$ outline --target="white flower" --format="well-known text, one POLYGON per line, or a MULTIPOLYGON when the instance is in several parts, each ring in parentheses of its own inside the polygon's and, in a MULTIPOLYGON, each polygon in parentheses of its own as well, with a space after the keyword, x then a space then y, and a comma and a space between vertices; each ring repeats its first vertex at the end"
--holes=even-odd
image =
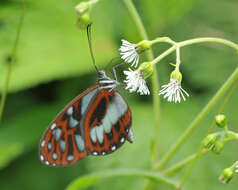
POLYGON ((124 71, 124 74, 127 75, 126 78, 127 79, 123 81, 127 84, 126 89, 129 89, 130 93, 131 92, 137 91, 141 95, 149 95, 150 93, 150 92, 146 84, 146 82, 143 75, 142 76, 141 70, 136 70, 134 71, 129 68, 129 71, 124 71))
POLYGON ((179 102, 180 104, 181 100, 181 96, 180 98, 181 95, 184 101, 186 100, 185 95, 189 97, 189 94, 181 87, 181 83, 174 79, 170 79, 170 82, 167 84, 162 86, 162 90, 160 90, 159 95, 164 95, 165 100, 167 98, 169 102, 175 102, 175 103, 179 102))
POLYGON ((136 49, 137 49, 137 48, 136 44, 133 44, 125 40, 122 40, 122 44, 119 50, 120 50, 120 54, 122 59, 127 63, 132 63, 131 65, 135 67, 139 66, 138 65, 139 59, 139 55, 136 49))

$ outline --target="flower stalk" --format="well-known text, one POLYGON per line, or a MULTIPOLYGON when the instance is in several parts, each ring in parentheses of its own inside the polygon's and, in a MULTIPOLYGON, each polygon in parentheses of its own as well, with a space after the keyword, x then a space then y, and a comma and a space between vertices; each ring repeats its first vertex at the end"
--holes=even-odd
POLYGON ((2 91, 2 95, 0 103, 0 122, 1 122, 3 114, 3 111, 4 109, 7 96, 7 93, 9 85, 12 72, 12 67, 15 61, 16 54, 19 42, 20 36, 22 29, 22 27, 24 19, 26 4, 26 0, 23 0, 22 5, 22 14, 21 12, 19 23, 17 29, 16 40, 15 40, 11 56, 10 61, 11 62, 7 63, 7 71, 5 84, 2 91))
POLYGON ((227 80, 223 85, 217 92, 214 96, 202 110, 193 121, 185 131, 182 135, 177 141, 169 150, 166 155, 162 158, 156 169, 159 170, 166 164, 179 149, 181 146, 192 133, 194 130, 203 119, 210 111, 214 106, 220 99, 227 90, 233 83, 235 81, 238 79, 238 67, 237 67, 230 77, 227 80))
MULTIPOLYGON (((160 101, 158 95, 159 90, 159 86, 158 73, 155 65, 152 65, 154 71, 152 77, 152 91, 153 103, 154 123, 154 136, 152 154, 152 159, 153 167, 155 167, 155 165, 158 159, 158 138, 159 130, 160 110, 160 101)), ((124 0, 124 2, 133 20, 134 21, 140 35, 141 39, 146 40, 148 40, 148 36, 144 26, 138 13, 132 1, 133 0, 124 0)), ((153 52, 151 48, 145 52, 148 60, 149 61, 153 60, 154 58, 153 52)))

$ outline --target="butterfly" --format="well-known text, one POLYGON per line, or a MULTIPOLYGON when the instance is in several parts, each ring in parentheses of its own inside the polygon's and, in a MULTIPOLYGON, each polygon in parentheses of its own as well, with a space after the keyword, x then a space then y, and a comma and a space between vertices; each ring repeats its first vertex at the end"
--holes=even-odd
POLYGON ((132 124, 132 115, 129 107, 127 103, 123 98, 118 91, 114 90, 119 84, 116 79, 114 80, 107 76, 104 70, 98 70, 98 83, 78 96, 65 107, 50 124, 40 141, 39 148, 39 156, 42 163, 52 166, 64 166, 73 164, 89 155, 94 155, 96 156, 109 154, 115 151, 124 144, 126 140, 132 143, 134 139, 134 137, 131 126, 132 124))

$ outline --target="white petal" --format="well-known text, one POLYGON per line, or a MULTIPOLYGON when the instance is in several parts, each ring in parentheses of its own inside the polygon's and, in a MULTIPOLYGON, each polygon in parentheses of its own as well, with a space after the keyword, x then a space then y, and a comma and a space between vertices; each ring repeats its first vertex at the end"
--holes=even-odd
POLYGON ((121 57, 126 63, 132 63, 132 66, 137 67, 138 65, 139 59, 139 55, 136 50, 136 45, 129 42, 125 40, 122 40, 122 44, 120 48, 119 49, 121 57))
POLYGON ((183 99, 185 102, 186 98, 185 96, 189 96, 189 94, 182 88, 180 83, 178 81, 171 79, 169 83, 165 85, 163 85, 161 91, 160 89, 159 95, 163 95, 164 100, 165 99, 167 99, 168 102, 173 102, 177 103, 178 101, 180 104, 181 100, 183 99), (181 97, 182 95, 182 99, 181 99, 181 97))

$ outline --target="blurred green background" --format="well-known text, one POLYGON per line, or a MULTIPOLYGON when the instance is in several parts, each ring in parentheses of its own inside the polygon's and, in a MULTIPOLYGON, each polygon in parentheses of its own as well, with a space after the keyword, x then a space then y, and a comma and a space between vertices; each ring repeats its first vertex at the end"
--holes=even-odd
MULTIPOLYGON (((68 184, 79 176, 106 169, 123 168, 129 168, 150 169, 150 146, 153 135, 153 117, 151 96, 143 97, 129 93, 121 88, 120 91, 127 99, 133 113, 133 126, 136 141, 132 144, 126 143, 123 147, 114 153, 105 157, 89 157, 72 166, 61 168, 51 168, 41 164, 38 158, 38 144, 43 132, 56 115, 69 101, 89 87, 95 84, 96 74, 91 62, 85 31, 80 31, 76 26, 76 15, 73 7, 81 1, 73 0, 43 0, 39 1, 27 0, 27 6, 23 28, 16 59, 13 70, 3 120, 0 126, 0 190, 20 189, 31 190, 42 190, 65 189, 68 184)), ((216 44, 203 44, 184 48, 181 52, 183 80, 183 87, 189 92, 190 96, 187 101, 180 104, 170 104, 162 99, 162 105, 159 152, 161 157, 169 147, 178 138, 200 110, 214 94, 232 72, 237 65, 237 56, 232 49, 216 44)), ((237 17, 238 1, 234 0, 155 0, 134 0, 135 4, 148 31, 150 39, 161 36, 168 36, 176 41, 180 41, 196 37, 212 36, 229 39, 238 43, 238 21, 237 17)), ((132 42, 138 42, 140 38, 122 0, 101 0, 92 11, 93 27, 92 37, 96 60, 100 68, 105 68, 111 59, 119 55, 118 50, 122 39, 126 39, 132 42)), ((200 189, 233 190, 237 189, 238 183, 237 176, 227 185, 221 184, 217 179, 221 171, 238 159, 237 143, 228 143, 221 155, 210 154, 200 159, 196 164, 186 184, 185 189, 202 190, 200 189)), ((12 50, 22 5, 19 0, 0 0, 0 93, 2 90, 6 75, 6 61, 12 50)), ((171 164, 196 151, 210 124, 219 104, 201 124, 170 163, 171 164)), ((107 178, 90 189, 131 189, 143 189, 146 180, 134 177, 107 178)), ((238 131, 237 113, 238 101, 238 92, 236 91, 225 110, 231 129, 238 131)), ((172 67, 167 63, 174 62, 174 55, 170 55, 158 65, 160 84, 167 83, 172 67)), ((170 46, 162 44, 153 48, 156 56, 170 46)), ((170 190, 168 186, 161 184, 154 189, 170 190)), ((174 178, 179 180, 186 170, 181 170, 174 178)))

